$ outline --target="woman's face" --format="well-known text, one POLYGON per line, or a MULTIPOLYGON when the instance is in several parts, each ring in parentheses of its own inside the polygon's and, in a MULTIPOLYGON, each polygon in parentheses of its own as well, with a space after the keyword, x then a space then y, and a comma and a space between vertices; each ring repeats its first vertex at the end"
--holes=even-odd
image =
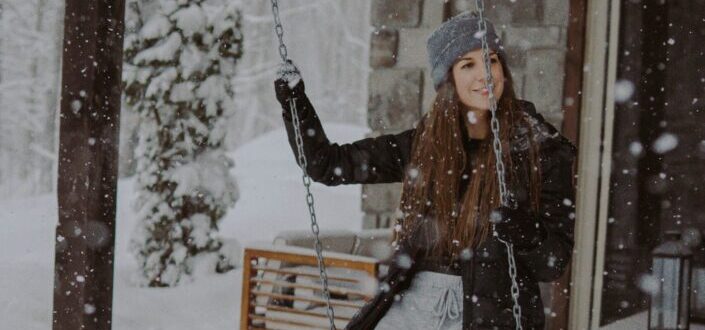
MULTIPOLYGON (((471 110, 489 110, 489 94, 485 87, 486 80, 485 69, 482 58, 482 49, 476 49, 465 54, 452 66, 452 72, 457 92, 462 103, 471 110)), ((494 89, 493 93, 497 102, 501 97, 503 92, 505 79, 503 70, 497 54, 491 50, 490 53, 491 71, 493 80, 494 89)))

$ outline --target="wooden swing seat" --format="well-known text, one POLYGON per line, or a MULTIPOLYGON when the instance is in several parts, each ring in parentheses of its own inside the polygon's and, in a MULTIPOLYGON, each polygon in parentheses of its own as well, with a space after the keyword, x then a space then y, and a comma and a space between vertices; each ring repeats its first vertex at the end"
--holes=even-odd
MULTIPOLYGON (((261 244, 249 246, 244 249, 240 329, 298 330, 309 329, 330 329, 329 322, 326 312, 326 303, 321 291, 321 281, 314 249, 301 246, 311 246, 312 239, 309 232, 287 232, 276 238, 274 244, 261 244)), ((387 268, 379 262, 385 257, 379 255, 379 249, 374 246, 389 245, 391 238, 391 229, 365 231, 357 234, 347 231, 321 232, 321 239, 324 249, 324 259, 327 270, 331 304, 334 310, 336 328, 343 329, 357 311, 375 294, 380 268, 387 268)))

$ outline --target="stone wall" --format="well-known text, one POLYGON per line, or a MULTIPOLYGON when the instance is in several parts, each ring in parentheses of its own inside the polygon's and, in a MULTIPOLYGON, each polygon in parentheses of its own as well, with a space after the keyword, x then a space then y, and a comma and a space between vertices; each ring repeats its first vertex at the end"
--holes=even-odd
MULTIPOLYGON (((475 0, 372 0, 371 11, 371 23, 374 29, 371 36, 368 100, 368 124, 375 135, 399 132, 412 127, 424 112, 428 111, 435 93, 427 67, 426 38, 443 21, 459 12, 475 9, 475 0)), ((486 2, 486 15, 495 25, 506 48, 510 68, 515 81, 515 89, 519 97, 533 102, 541 113, 559 129, 562 118, 562 102, 565 49, 569 1, 559 0, 524 1, 494 0, 486 2)), ((394 223, 394 215, 399 203, 401 184, 363 185, 362 208, 366 215, 363 221, 363 228, 387 227, 394 223)))

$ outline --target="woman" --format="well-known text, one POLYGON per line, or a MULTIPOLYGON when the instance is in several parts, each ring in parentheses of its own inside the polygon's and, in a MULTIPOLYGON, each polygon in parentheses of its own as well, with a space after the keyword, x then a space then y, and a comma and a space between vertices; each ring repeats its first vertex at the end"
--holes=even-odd
POLYGON ((473 14, 464 13, 450 19, 433 32, 427 42, 431 73, 437 93, 433 106, 414 129, 340 145, 330 143, 304 91, 304 85, 292 63, 282 66, 275 87, 292 148, 297 154, 288 99, 294 97, 300 118, 308 173, 313 180, 327 185, 402 182, 403 186, 400 208, 403 214, 389 271, 382 281, 379 292, 349 323, 348 329, 513 329, 515 325, 506 247, 498 238, 514 245, 523 329, 542 329, 544 325, 544 309, 537 283, 557 280, 569 264, 573 245, 573 184, 572 168, 576 149, 535 111, 533 104, 516 98, 503 47, 491 23, 487 22, 487 39, 491 52, 491 69, 502 143, 507 185, 511 195, 511 207, 501 206, 490 127, 489 92, 485 88, 485 70, 477 28, 478 18, 473 14), (495 237, 490 220, 495 223, 495 237))

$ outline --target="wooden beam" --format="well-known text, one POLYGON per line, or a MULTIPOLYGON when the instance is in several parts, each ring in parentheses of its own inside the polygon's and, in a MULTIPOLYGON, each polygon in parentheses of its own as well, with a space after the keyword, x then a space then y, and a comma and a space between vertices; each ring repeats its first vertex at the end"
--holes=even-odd
POLYGON ((58 181, 58 220, 55 245, 55 275, 53 305, 53 329, 111 329, 116 200, 119 120, 125 0, 66 0, 62 65, 58 181))

